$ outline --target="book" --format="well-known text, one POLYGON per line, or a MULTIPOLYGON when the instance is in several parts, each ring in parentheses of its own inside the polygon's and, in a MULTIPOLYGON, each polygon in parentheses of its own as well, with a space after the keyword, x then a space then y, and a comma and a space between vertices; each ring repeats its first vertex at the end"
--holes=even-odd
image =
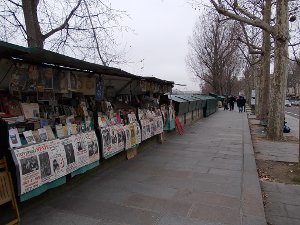
POLYGON ((48 137, 47 132, 45 128, 42 128, 38 129, 38 132, 40 137, 42 141, 47 141, 48 139, 48 137))
POLYGON ((35 131, 32 131, 33 136, 36 142, 37 143, 41 142, 41 138, 40 138, 38 130, 33 130, 35 131))
POLYGON ((35 144, 36 142, 36 141, 33 135, 32 130, 28 130, 28 131, 23 132, 23 134, 27 142, 27 144, 35 144))
POLYGON ((22 146, 20 138, 18 131, 18 129, 16 128, 12 128, 14 129, 9 129, 9 143, 11 148, 15 148, 20 147, 22 146))
POLYGON ((48 139, 49 140, 54 140, 55 138, 55 136, 52 130, 51 126, 47 125, 49 126, 46 126, 44 127, 46 131, 48 139))

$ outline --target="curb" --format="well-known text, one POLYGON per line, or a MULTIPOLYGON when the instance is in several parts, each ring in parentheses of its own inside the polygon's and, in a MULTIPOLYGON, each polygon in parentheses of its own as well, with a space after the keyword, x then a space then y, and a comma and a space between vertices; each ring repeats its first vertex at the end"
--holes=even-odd
POLYGON ((267 225, 266 221, 261 189, 258 177, 257 169, 255 159, 253 146, 248 120, 248 116, 244 115, 247 118, 243 120, 243 164, 242 187, 242 196, 241 217, 242 225, 267 225))

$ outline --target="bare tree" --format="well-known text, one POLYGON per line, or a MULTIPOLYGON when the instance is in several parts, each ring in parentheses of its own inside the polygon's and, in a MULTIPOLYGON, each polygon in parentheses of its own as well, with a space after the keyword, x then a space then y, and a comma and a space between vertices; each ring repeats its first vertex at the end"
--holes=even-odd
POLYGON ((272 36, 274 40, 274 75, 272 81, 272 103, 269 108, 268 123, 268 134, 271 139, 281 139, 283 133, 282 129, 284 118, 284 103, 286 90, 287 70, 288 51, 289 31, 289 7, 288 0, 276 0, 275 5, 275 17, 274 22, 267 23, 263 18, 258 16, 249 9, 249 1, 228 0, 224 1, 218 0, 219 1, 210 0, 214 8, 221 14, 233 19, 244 23, 253 26, 260 28, 272 36))
POLYGON ((119 63, 122 59, 122 54, 116 50, 116 46, 119 46, 115 37, 115 31, 121 31, 127 28, 120 25, 120 22, 124 16, 127 16, 125 12, 113 9, 109 3, 105 3, 100 0, 68 0, 62 1, 40 0, 0 0, 0 22, 3 26, 0 35, 0 39, 5 41, 24 44, 26 40, 28 47, 44 48, 61 53, 68 54, 83 59, 95 62, 99 62, 104 65, 112 63, 119 63))
POLYGON ((224 20, 224 17, 217 15, 210 14, 209 19, 205 19, 206 15, 196 24, 193 35, 189 41, 190 50, 186 60, 188 66, 192 73, 206 84, 206 90, 208 85, 210 85, 215 93, 220 94, 232 94, 235 82, 242 69, 242 58, 240 54, 237 37, 240 33, 239 24, 230 21, 224 20))

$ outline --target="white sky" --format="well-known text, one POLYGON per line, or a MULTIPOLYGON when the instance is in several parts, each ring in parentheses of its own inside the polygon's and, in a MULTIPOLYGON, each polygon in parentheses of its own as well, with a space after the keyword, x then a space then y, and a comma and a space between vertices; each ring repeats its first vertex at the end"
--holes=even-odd
POLYGON ((185 60, 188 50, 188 39, 191 35, 196 21, 200 13, 194 9, 184 0, 111 0, 112 7, 117 9, 124 10, 130 15, 130 19, 123 20, 123 25, 129 26, 135 32, 129 32, 123 35, 121 42, 126 43, 128 51, 126 57, 129 61, 134 62, 120 67, 122 69, 137 75, 148 76, 154 76, 163 79, 169 80, 181 84, 186 84, 186 87, 175 86, 175 88, 183 90, 194 90, 199 91, 199 84, 193 81, 192 75, 188 70, 186 66, 185 60), (142 58, 145 61, 141 62, 142 58))

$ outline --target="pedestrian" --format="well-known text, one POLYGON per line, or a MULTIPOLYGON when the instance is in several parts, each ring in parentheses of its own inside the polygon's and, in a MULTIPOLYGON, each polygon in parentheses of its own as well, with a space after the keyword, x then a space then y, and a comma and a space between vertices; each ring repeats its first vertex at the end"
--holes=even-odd
POLYGON ((223 102, 224 110, 228 110, 228 98, 226 97, 223 102))
POLYGON ((234 104, 236 100, 234 96, 230 96, 229 99, 230 112, 231 111, 235 110, 234 109, 234 104))
POLYGON ((237 106, 239 110, 239 113, 242 113, 243 111, 243 106, 244 108, 243 103, 244 103, 243 98, 244 97, 240 96, 239 97, 237 100, 237 106))
POLYGON ((246 100, 244 96, 243 99, 243 107, 245 113, 246 105, 246 100))

